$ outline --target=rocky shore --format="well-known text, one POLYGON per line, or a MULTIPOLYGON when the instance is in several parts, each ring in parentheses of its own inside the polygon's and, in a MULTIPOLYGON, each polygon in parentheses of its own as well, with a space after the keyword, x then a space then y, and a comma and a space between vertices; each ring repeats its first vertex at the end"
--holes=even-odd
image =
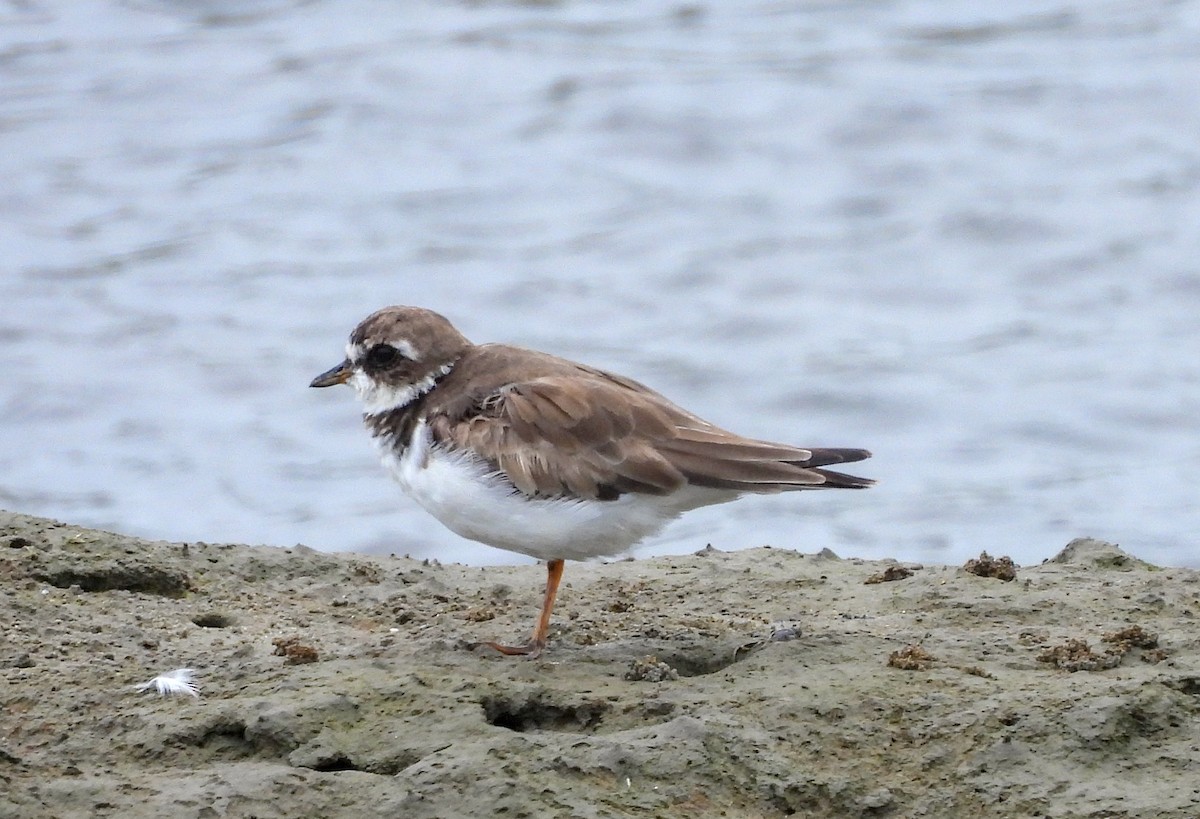
POLYGON ((768 817, 792 815, 815 817, 1194 817, 1200 814, 1200 571, 1150 566, 1110 544, 1081 538, 1039 566, 1016 567, 987 558, 965 567, 863 561, 775 548, 568 566, 548 650, 539 661, 501 657, 474 642, 525 638, 539 604, 544 571, 538 566, 477 568, 413 560, 241 545, 153 542, 0 511, 0 817, 768 817), (138 685, 178 668, 193 668, 199 695, 162 696, 138 685))

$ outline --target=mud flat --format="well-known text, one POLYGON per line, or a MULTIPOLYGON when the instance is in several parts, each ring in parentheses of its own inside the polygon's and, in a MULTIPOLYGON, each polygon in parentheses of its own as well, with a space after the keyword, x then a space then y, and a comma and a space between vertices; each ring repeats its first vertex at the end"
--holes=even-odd
POLYGON ((568 564, 549 651, 538 661, 502 657, 470 644, 483 639, 520 640, 533 622, 544 576, 541 567, 465 567, 394 558, 239 545, 152 542, 0 511, 0 817, 763 817, 781 816, 1196 817, 1200 810, 1200 571, 1150 566, 1110 544, 1081 538, 1041 565, 1015 568, 990 560, 965 568, 878 562, 768 548, 599 564, 568 564), (195 669, 201 696, 161 697, 137 685, 181 666, 195 669))

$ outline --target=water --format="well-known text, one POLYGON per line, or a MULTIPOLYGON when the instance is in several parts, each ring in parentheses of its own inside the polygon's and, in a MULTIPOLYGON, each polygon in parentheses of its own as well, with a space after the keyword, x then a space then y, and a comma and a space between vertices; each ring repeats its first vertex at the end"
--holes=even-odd
POLYGON ((0 507, 153 537, 393 552, 486 564, 520 559, 457 539, 400 496, 377 465, 348 390, 307 390, 308 380, 339 360, 345 335, 362 316, 385 303, 421 304, 448 314, 469 337, 535 346, 635 376, 713 421, 747 434, 805 445, 866 446, 877 454, 859 471, 882 481, 872 491, 757 498, 689 514, 639 554, 770 545, 861 556, 959 562, 984 550, 1036 563, 1079 534, 1103 537, 1164 565, 1200 565, 1200 142, 1200 3, 627 3, 125 2, 24 0, 0 6, 0 507))

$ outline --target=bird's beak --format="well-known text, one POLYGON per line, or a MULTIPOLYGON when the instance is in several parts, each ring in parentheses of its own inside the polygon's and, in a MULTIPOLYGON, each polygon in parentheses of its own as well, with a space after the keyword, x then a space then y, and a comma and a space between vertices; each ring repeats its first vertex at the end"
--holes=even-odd
POLYGON ((353 367, 348 359, 343 361, 331 369, 319 375, 310 383, 310 387, 321 388, 345 383, 353 375, 353 367))

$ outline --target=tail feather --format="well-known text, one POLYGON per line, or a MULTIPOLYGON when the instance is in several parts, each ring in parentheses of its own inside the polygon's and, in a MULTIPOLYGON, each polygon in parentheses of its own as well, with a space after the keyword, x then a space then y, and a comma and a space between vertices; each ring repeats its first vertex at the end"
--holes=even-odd
POLYGON ((866 488, 876 483, 873 479, 864 478, 835 471, 820 468, 810 470, 820 475, 825 479, 824 483, 812 488, 844 488, 857 489, 866 488))
POLYGON ((808 450, 811 454, 807 460, 794 462, 798 465, 808 468, 861 461, 871 457, 871 452, 865 449, 849 448, 813 448, 808 450))
POLYGON ((843 448, 810 449, 812 456, 800 465, 822 476, 825 481, 816 488, 865 488, 874 484, 875 480, 856 476, 832 470, 813 467, 822 467, 835 464, 850 463, 864 460, 871 457, 871 452, 865 449, 843 448))
MULTIPOLYGON (((828 465, 859 461, 869 457, 871 452, 863 449, 813 449, 788 448, 790 457, 778 458, 764 457, 764 451, 751 449, 753 443, 734 442, 730 447, 710 445, 699 451, 690 447, 673 448, 664 453, 672 465, 693 485, 747 492, 769 493, 805 489, 848 488, 864 488, 874 484, 873 480, 822 468, 828 465)), ((762 448, 768 451, 783 445, 767 444, 762 448)))

